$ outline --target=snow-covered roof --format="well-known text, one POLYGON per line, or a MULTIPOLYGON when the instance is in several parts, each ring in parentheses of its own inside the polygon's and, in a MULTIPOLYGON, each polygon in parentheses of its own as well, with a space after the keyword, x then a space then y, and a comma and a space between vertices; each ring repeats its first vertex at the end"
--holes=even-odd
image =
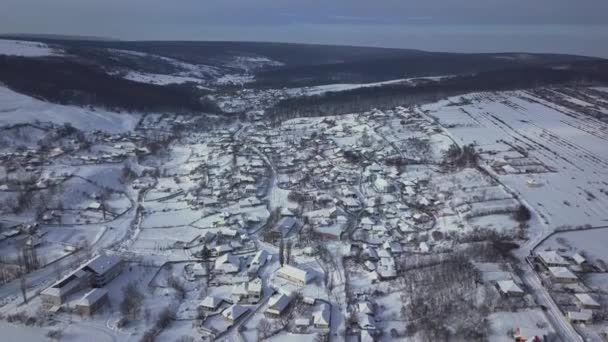
POLYGON ((596 300, 592 298, 589 294, 585 293, 578 293, 574 295, 584 306, 588 306, 599 307, 600 305, 596 300))
POLYGON ((585 263, 587 261, 585 257, 584 257, 580 254, 579 253, 575 253, 572 257, 572 258, 576 263, 580 265, 581 264, 585 263))
POLYGON ((497 284, 501 292, 506 293, 516 293, 520 294, 525 292, 512 280, 500 280, 502 281, 497 281, 497 284))
POLYGON ((317 325, 328 326, 330 323, 330 319, 331 315, 330 308, 329 304, 325 303, 321 303, 321 308, 317 311, 313 313, 313 320, 315 325, 317 325))
POLYGON ((106 272, 122 262, 121 258, 117 256, 107 255, 98 255, 86 264, 83 269, 87 268, 99 275, 103 275, 106 272))
POLYGON ((211 296, 207 296, 201 301, 200 306, 207 308, 214 309, 216 309, 223 301, 223 299, 211 296))
POLYGON ((578 277, 571 271, 568 268, 564 267, 549 267, 549 271, 553 277, 557 278, 570 279, 578 279, 578 277))
POLYGON ((101 288, 97 288, 92 290, 87 293, 78 301, 77 305, 82 306, 93 306, 105 297, 107 296, 108 292, 107 290, 101 288))
POLYGON ((238 304, 234 304, 221 312, 222 316, 232 321, 235 321, 248 311, 249 309, 245 307, 238 304))
POLYGON ((291 300, 287 295, 278 293, 274 295, 269 299, 268 303, 268 307, 266 311, 267 312, 278 315, 282 313, 287 307, 290 304, 291 300))
POLYGON ((301 269, 291 265, 285 265, 277 271, 277 275, 286 278, 296 279, 297 280, 304 283, 308 283, 313 277, 312 273, 307 270, 301 269))
POLYGON ((545 264, 549 265, 553 265, 566 266, 570 264, 561 256, 554 251, 542 251, 537 253, 538 257, 542 259, 545 264))

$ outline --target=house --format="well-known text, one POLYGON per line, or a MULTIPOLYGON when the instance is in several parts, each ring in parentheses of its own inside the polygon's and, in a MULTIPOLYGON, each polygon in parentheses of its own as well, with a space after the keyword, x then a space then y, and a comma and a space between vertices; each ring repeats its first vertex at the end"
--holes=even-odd
POLYGON ((75 308, 78 313, 82 316, 90 316, 92 315, 105 305, 109 304, 108 295, 108 291, 104 289, 96 288, 86 294, 76 303, 75 308))
POLYGON ((226 320, 231 323, 235 322, 245 314, 249 311, 249 309, 238 304, 234 304, 224 310, 221 314, 224 318, 226 320))
POLYGON ((265 314, 272 317, 280 317, 288 307, 291 302, 291 298, 284 294, 277 293, 270 298, 268 302, 268 306, 266 310, 265 309, 265 314))
POLYGON ((512 280, 502 280, 496 282, 496 286, 502 295, 508 297, 520 297, 525 295, 525 292, 512 280))
POLYGON ((553 267, 564 267, 569 266, 569 263, 561 256, 554 251, 543 251, 536 253, 540 261, 546 268, 553 267))
POLYGON ((98 255, 86 264, 82 269, 82 270, 92 274, 92 286, 97 287, 102 287, 106 285, 121 273, 123 264, 121 258, 117 256, 107 255, 98 255))
POLYGON ((216 311, 223 302, 224 301, 223 299, 211 296, 208 296, 203 299, 199 305, 204 311, 216 311))
POLYGON ((374 309, 373 304, 367 301, 363 302, 361 302, 357 303, 357 311, 363 314, 373 315, 374 313, 374 309))
POLYGON ((314 279, 314 274, 307 270, 301 269, 291 265, 285 265, 279 269, 276 274, 279 277, 285 279, 302 286, 307 284, 314 279))
POLYGON ((231 294, 231 298, 233 302, 238 303, 247 302, 248 298, 247 283, 239 283, 241 284, 237 284, 233 285, 232 291, 231 294))
POLYGON ((228 253, 218 257, 215 261, 215 268, 216 272, 227 274, 235 273, 239 272, 240 266, 240 261, 238 257, 234 256, 228 253))
POLYGON ((270 257, 270 255, 264 250, 260 250, 253 257, 249 266, 248 272, 249 274, 253 274, 257 273, 260 268, 263 267, 270 257))
POLYGON ((359 313, 357 316, 357 323, 360 329, 365 330, 375 330, 376 328, 376 324, 374 319, 373 316, 369 315, 370 314, 359 313))
POLYGON ((397 278, 397 273, 394 258, 381 258, 377 265, 376 272, 381 280, 388 280, 397 278))
POLYGON ((313 313, 313 323, 316 328, 323 329, 329 329, 331 321, 331 306, 327 303, 322 303, 320 309, 313 313))
POLYGON ((381 177, 378 177, 374 182, 374 187, 377 191, 381 193, 385 193, 392 192, 394 188, 387 180, 381 177))
POLYGON ((578 277, 571 271, 565 267, 549 267, 549 271, 551 279, 554 283, 574 283, 578 282, 578 277))
POLYGON ((572 257, 572 258, 575 262, 578 265, 582 265, 586 263, 587 261, 587 259, 580 254, 579 253, 575 253, 572 257))
POLYGON ((257 303, 261 298, 263 294, 263 286, 262 281, 260 278, 256 278, 248 283, 247 289, 249 301, 251 303, 257 303))
POLYGON ((600 304, 592 297, 589 294, 585 293, 576 293, 575 296, 578 302, 579 306, 583 309, 597 310, 601 308, 600 304))
POLYGON ((303 330, 309 327, 311 323, 311 321, 310 317, 300 317, 302 318, 298 318, 294 321, 296 328, 303 330))
POLYGON ((568 319, 571 323, 580 323, 587 324, 592 323, 593 314, 591 310, 584 309, 578 312, 570 311, 566 314, 568 319))
POLYGON ((430 252, 430 246, 425 242, 421 242, 418 249, 420 253, 422 253, 426 254, 430 252))

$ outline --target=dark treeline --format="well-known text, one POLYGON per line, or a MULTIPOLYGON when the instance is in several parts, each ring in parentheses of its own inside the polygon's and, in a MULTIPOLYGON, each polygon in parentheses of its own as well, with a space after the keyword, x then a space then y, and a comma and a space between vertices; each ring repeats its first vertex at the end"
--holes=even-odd
POLYGON ((200 99, 201 94, 191 85, 186 84, 162 86, 136 82, 109 75, 95 66, 82 64, 71 59, 61 58, 29 58, 9 56, 0 56, 0 81, 10 88, 18 92, 59 104, 88 105, 114 110, 120 110, 148 112, 197 113, 203 112, 218 113, 222 111, 213 103, 207 102, 200 99))
MULTIPOLYGON (((235 57, 265 57, 291 66, 304 65, 318 65, 370 60, 376 60, 380 58, 393 58, 406 56, 414 54, 429 54, 426 52, 415 50, 387 48, 323 45, 288 43, 255 42, 213 41, 125 41, 91 40, 65 39, 48 37, 31 37, 33 41, 57 45, 66 48, 80 48, 117 49, 128 50, 158 55, 173 58, 187 62, 197 64, 224 65, 235 57)), ((27 37, 0 36, 4 38, 27 39, 27 37)))
POLYGON ((478 91, 496 91, 525 89, 542 86, 581 83, 608 84, 608 62, 601 62, 583 62, 570 69, 557 69, 541 67, 528 67, 513 69, 489 71, 473 75, 460 76, 444 79, 438 82, 425 82, 414 86, 407 84, 398 84, 356 89, 342 92, 332 92, 315 96, 305 96, 287 99, 281 101, 268 111, 272 120, 276 122, 298 117, 309 116, 321 116, 336 115, 368 111, 374 109, 389 109, 398 106, 406 106, 433 102, 448 97, 478 91))
POLYGON ((106 70, 115 70, 119 69, 131 70, 145 73, 164 74, 172 74, 178 72, 183 71, 174 64, 164 59, 152 55, 119 53, 112 50, 79 46, 68 46, 64 49, 66 54, 80 57, 79 62, 99 66, 106 70))
POLYGON ((344 62, 332 64, 299 66, 278 68, 257 72, 255 86, 262 87, 278 87, 287 86, 292 87, 311 86, 335 83, 369 83, 385 81, 403 78, 472 74, 494 70, 516 69, 524 67, 555 64, 591 60, 585 57, 561 55, 532 55, 528 58, 518 58, 512 54, 465 54, 443 53, 414 53, 392 58, 379 57, 372 60, 344 62))

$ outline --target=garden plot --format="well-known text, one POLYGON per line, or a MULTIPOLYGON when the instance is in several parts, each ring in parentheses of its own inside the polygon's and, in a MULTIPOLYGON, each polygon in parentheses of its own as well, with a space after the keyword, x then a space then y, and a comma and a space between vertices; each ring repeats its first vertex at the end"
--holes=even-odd
POLYGON ((143 228, 133 246, 133 249, 145 251, 160 251, 166 249, 173 248, 176 243, 186 243, 192 241, 198 236, 206 232, 200 229, 189 226, 175 226, 177 227, 163 228, 143 228))
POLYGON ((153 228, 164 228, 169 227, 184 226, 195 223, 200 219, 202 214, 199 210, 187 209, 181 209, 183 210, 178 210, 162 212, 153 212, 145 215, 142 225, 142 229, 153 228))
POLYGON ((100 164, 96 165, 90 165, 80 166, 72 173, 75 175, 86 179, 101 187, 108 188, 117 191, 124 191, 124 185, 121 180, 123 165, 121 164, 100 164))
MULTIPOLYGON (((498 179, 536 210, 544 223, 553 228, 592 225, 603 225, 608 219, 608 197, 605 190, 608 186, 608 151, 605 147, 608 136, 604 131, 608 129, 608 125, 590 116, 570 111, 523 91, 498 93, 477 93, 421 107, 448 129, 450 134, 460 145, 475 144, 477 148, 489 152, 500 144, 508 146, 521 157, 532 158, 541 165, 555 172, 536 174, 497 174, 498 179)), ((491 171, 490 165, 497 159, 486 159, 486 170, 491 171)), ((505 146, 499 146, 497 152, 505 152, 505 146)), ((492 153, 486 153, 483 158, 492 158, 492 153)), ((539 173, 542 169, 530 170, 539 173)))
POLYGON ((495 342, 510 342, 514 340, 513 333, 518 327, 532 336, 539 335, 539 336, 555 334, 544 314, 540 309, 527 309, 522 311, 512 312, 499 312, 490 314, 488 318, 491 323, 491 334, 489 340, 495 342))

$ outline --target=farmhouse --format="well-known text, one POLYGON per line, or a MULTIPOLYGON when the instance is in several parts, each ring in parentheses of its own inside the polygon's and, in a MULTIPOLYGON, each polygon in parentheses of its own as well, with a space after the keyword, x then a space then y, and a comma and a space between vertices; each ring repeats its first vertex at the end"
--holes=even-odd
POLYGON ((224 301, 223 299, 211 296, 208 296, 203 299, 199 305, 203 310, 208 311, 216 311, 223 302, 224 301))
POLYGON ((310 281, 314 279, 314 275, 310 271, 301 269, 290 265, 285 265, 279 269, 276 274, 279 277, 290 281, 299 285, 307 285, 310 281))
POLYGON ((321 308, 317 311, 313 313, 313 323, 316 328, 325 329, 329 329, 331 321, 331 310, 330 305, 326 303, 322 303, 321 308))
POLYGON ((592 320, 593 314, 591 310, 582 310, 578 312, 569 311, 567 314, 567 317, 570 322, 575 323, 581 323, 588 324, 592 322, 592 320))
POLYGON ((218 257, 215 261, 215 268, 216 272, 227 274, 233 273, 237 273, 240 268, 240 262, 239 258, 228 253, 218 257))
POLYGON ((553 267, 564 267, 569 265, 569 263, 561 256, 554 251, 541 251, 543 252, 538 252, 537 255, 538 256, 540 261, 546 268, 553 267))
POLYGON ((231 323, 235 322, 245 314, 249 311, 249 309, 238 304, 233 304, 222 312, 221 314, 224 318, 225 319, 231 323))
POLYGON ((291 302, 291 298, 284 294, 277 293, 269 299, 268 306, 269 307, 265 310, 265 314, 272 317, 280 317, 287 308, 291 302))
POLYGON ((498 289, 503 296, 510 297, 519 297, 525 295, 525 292, 512 280, 500 280, 502 281, 497 281, 496 285, 498 289))
POLYGON ((588 294, 586 293, 576 293, 575 296, 579 305, 582 309, 585 309, 596 310, 601 308, 600 304, 588 294))

